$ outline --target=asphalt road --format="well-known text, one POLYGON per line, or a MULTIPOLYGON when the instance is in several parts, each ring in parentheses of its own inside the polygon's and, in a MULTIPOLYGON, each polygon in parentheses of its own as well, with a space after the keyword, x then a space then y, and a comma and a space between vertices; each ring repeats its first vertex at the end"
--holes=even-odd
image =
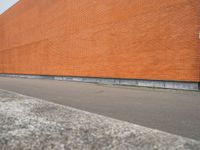
POLYGON ((145 88, 126 87, 118 86, 109 86, 85 83, 75 82, 61 81, 38 79, 33 79, 11 78, 0 77, 0 89, 3 89, 42 99, 60 104, 69 106, 95 113, 115 118, 151 128, 156 129, 194 139, 200 140, 200 92, 195 92, 171 90, 165 90, 145 88))

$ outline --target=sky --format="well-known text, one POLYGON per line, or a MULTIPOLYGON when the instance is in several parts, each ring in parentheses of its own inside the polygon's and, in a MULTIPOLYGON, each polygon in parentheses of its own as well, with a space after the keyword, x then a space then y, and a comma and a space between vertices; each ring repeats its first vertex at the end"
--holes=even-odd
POLYGON ((6 10, 12 6, 17 2, 20 0, 0 0, 0 15, 6 11, 6 10))

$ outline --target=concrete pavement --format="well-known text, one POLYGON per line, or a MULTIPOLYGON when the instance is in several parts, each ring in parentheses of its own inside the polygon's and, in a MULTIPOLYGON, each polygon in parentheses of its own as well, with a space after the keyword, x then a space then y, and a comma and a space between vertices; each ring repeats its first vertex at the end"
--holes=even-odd
POLYGON ((13 91, 30 96, 47 100, 60 104, 65 105, 95 113, 134 123, 151 128, 157 129, 171 133, 198 140, 200 140, 200 93, 198 92, 181 91, 171 90, 166 90, 143 88, 122 87, 91 84, 76 82, 59 81, 51 80, 32 79, 10 78, 0 77, 0 88, 3 89, 13 91))
POLYGON ((133 124, 90 113, 72 108, 67 106, 60 105, 15 93, 8 91, 0 90, 0 150, 20 150, 24 149, 35 150, 51 150, 49 149, 58 150, 157 150, 155 149, 164 150, 195 150, 200 149, 200 141, 197 141, 190 139, 147 128, 133 124))

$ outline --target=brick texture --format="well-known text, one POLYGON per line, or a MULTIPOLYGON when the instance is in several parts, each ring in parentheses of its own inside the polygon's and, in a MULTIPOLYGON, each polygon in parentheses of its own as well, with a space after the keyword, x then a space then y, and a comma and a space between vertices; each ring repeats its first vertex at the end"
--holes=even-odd
POLYGON ((20 0, 17 4, 0 16, 0 73, 29 74, 77 76, 143 79, 193 81, 200 82, 200 40, 197 35, 200 31, 200 0, 100 0, 20 0))

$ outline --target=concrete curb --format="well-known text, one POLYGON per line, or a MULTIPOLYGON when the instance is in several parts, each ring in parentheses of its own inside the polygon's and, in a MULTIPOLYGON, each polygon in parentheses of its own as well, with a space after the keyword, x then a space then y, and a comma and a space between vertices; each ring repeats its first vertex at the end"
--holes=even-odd
POLYGON ((102 116, 60 105, 15 93, 3 90, 0 90, 0 149, 18 150, 19 149, 60 149, 58 150, 67 149, 86 149, 84 150, 93 149, 115 150, 146 149, 172 149, 181 150, 188 149, 195 150, 200 149, 200 142, 179 136, 170 134, 160 131, 147 128, 133 124, 102 116))
POLYGON ((105 84, 120 85, 131 86, 150 87, 156 88, 175 89, 189 90, 193 90, 197 91, 200 90, 200 83, 196 82, 175 81, 150 80, 134 79, 127 79, 109 78, 105 78, 87 77, 80 77, 62 76, 57 76, 39 75, 31 75, 13 74, 0 74, 0 77, 10 77, 21 78, 40 79, 48 79, 55 80, 72 81, 90 83, 96 83, 105 84))

